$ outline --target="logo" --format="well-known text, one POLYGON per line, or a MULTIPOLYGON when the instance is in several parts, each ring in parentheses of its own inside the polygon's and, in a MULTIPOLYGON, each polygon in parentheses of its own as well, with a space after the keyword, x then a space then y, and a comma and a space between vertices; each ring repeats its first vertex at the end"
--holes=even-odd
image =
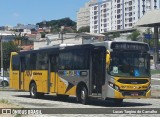
POLYGON ((2 109, 2 114, 11 114, 11 109, 2 109))
POLYGON ((26 70, 26 74, 29 78, 30 77, 32 76, 32 71, 30 70, 26 70))

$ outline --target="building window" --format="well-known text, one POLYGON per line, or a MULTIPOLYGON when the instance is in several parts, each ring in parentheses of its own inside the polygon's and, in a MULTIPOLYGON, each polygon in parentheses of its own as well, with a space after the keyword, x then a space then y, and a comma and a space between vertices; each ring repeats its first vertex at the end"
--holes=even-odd
POLYGON ((117 8, 120 8, 120 4, 117 4, 117 8))
POLYGON ((132 5, 132 1, 129 1, 129 5, 132 5))
POLYGON ((96 6, 95 5, 94 10, 98 10, 98 7, 96 6))
POLYGON ((132 12, 131 13, 130 11, 129 16, 132 16, 132 12))
POLYGON ((130 23, 129 26, 132 26, 132 23, 130 23))
POLYGON ((129 7, 129 11, 132 11, 132 7, 129 7))
POLYGON ((117 20, 117 24, 120 24, 121 21, 119 20, 117 20))
POLYGON ((121 18, 120 17, 120 15, 117 15, 117 19, 121 18))
POLYGON ((132 18, 129 18, 129 22, 132 22, 132 18))
POLYGON ((120 13, 120 9, 119 10, 118 8, 117 13, 120 13))
POLYGON ((121 29, 121 26, 119 25, 117 25, 117 29, 121 29))

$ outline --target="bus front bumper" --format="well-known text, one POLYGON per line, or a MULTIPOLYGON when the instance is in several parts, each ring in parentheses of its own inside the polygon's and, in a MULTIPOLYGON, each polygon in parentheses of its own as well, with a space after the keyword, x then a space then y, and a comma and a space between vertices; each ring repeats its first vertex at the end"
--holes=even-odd
POLYGON ((133 98, 131 99, 136 98, 134 99, 141 98, 149 98, 151 95, 151 90, 145 91, 119 91, 115 90, 114 92, 115 96, 115 98, 125 99, 129 99, 133 98))

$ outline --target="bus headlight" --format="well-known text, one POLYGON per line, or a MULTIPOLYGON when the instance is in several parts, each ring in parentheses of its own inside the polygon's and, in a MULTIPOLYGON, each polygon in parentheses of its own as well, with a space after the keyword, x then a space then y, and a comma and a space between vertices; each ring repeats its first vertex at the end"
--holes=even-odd
POLYGON ((109 86, 118 91, 119 91, 119 87, 116 85, 110 82, 109 81, 109 86))

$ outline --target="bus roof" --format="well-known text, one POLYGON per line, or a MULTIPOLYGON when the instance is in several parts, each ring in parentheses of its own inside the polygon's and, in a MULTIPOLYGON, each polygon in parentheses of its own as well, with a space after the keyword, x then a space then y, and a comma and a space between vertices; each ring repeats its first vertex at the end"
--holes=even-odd
POLYGON ((85 48, 92 48, 95 46, 91 44, 85 44, 83 45, 79 45, 69 46, 65 46, 59 47, 61 46, 46 48, 42 48, 37 50, 23 51, 17 53, 21 56, 25 56, 24 55, 33 53, 44 52, 52 53, 55 54, 53 53, 58 54, 59 51, 66 50, 74 49, 85 48))
POLYGON ((121 41, 105 41, 92 43, 93 45, 98 46, 104 46, 107 48, 105 49, 112 50, 111 46, 113 42, 114 43, 118 43, 121 44, 119 43, 123 44, 121 43, 128 44, 133 45, 131 44, 135 45, 133 44, 138 45, 145 45, 146 46, 146 50, 149 51, 149 45, 147 43, 135 41, 125 41, 119 40, 121 41))

